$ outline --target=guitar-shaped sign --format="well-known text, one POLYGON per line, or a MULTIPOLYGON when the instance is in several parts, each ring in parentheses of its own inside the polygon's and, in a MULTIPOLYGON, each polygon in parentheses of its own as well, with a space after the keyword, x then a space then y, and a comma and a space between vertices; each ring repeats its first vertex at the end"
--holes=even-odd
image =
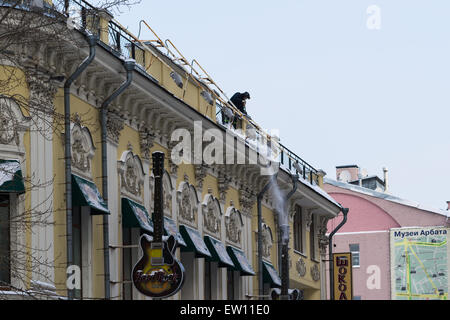
POLYGON ((163 239, 164 216, 163 209, 163 187, 162 180, 164 169, 164 153, 155 151, 152 155, 153 163, 153 170, 155 182, 153 224, 154 229, 153 238, 145 234, 141 236, 140 243, 143 253, 143 257, 134 265, 132 276, 133 282, 137 290, 143 294, 155 298, 166 298, 178 292, 181 288, 184 282, 185 272, 182 264, 175 258, 176 240, 174 236, 170 235, 167 240, 163 239))

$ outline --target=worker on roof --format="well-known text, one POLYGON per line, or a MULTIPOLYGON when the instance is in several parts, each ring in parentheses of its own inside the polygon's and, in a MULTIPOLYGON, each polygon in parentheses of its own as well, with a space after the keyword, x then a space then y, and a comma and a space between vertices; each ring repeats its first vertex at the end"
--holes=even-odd
MULTIPOLYGON (((250 94, 247 92, 242 93, 238 92, 232 96, 230 100, 235 107, 243 114, 247 116, 248 115, 246 109, 246 100, 250 98, 250 94)), ((223 124, 227 124, 231 122, 232 124, 235 129, 238 125, 240 129, 241 127, 242 129, 242 122, 239 116, 240 115, 234 114, 234 118, 232 118, 228 116, 223 112, 222 113, 223 124)))
POLYGON ((247 115, 246 108, 245 109, 247 99, 250 99, 250 94, 247 92, 242 93, 238 92, 232 96, 230 100, 237 108, 239 110, 244 114, 247 115))

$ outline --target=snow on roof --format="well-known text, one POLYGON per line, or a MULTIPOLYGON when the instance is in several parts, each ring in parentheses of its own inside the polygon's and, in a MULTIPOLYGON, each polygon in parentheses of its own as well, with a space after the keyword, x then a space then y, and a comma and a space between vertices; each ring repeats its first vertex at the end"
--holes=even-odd
MULTIPOLYGON (((304 179, 302 175, 299 175, 299 177, 298 181, 310 188, 314 191, 316 192, 326 199, 334 204, 340 208, 343 206, 339 203, 330 195, 323 189, 314 182, 311 184, 308 179, 304 179)), ((290 174, 288 170, 284 168, 280 167, 280 170, 282 170, 290 174)))
POLYGON ((388 194, 376 191, 356 185, 341 182, 328 178, 324 178, 324 183, 325 183, 356 192, 368 195, 374 197, 383 199, 403 205, 413 207, 422 210, 427 211, 438 214, 448 217, 449 215, 447 211, 440 209, 433 208, 425 205, 422 205, 416 202, 399 198, 388 194))

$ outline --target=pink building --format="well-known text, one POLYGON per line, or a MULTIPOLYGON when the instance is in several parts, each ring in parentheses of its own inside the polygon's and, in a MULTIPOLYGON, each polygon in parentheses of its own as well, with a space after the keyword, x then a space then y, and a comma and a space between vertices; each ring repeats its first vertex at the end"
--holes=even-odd
MULTIPOLYGON (((324 189, 345 208, 349 208, 347 223, 333 236, 333 252, 353 252, 353 287, 354 299, 373 300, 386 300, 398 298, 412 298, 429 297, 415 292, 423 289, 411 286, 411 275, 403 277, 401 270, 401 265, 394 265, 391 248, 394 241, 392 237, 395 228, 430 227, 449 227, 448 211, 423 207, 416 203, 395 197, 387 193, 388 185, 387 169, 384 169, 385 176, 383 180, 376 176, 369 176, 361 171, 356 165, 337 167, 336 177, 338 181, 324 178, 324 189), (408 285, 400 284, 406 281, 408 285), (394 287, 395 294, 391 293, 394 287)), ((439 276, 445 281, 447 288, 440 289, 442 298, 448 297, 447 273, 448 267, 448 258, 446 252, 444 257, 437 257, 445 261, 445 270, 440 266, 439 276)), ((342 214, 328 223, 328 233, 332 232, 343 219, 342 214)), ((425 271, 425 276, 438 277, 438 272, 432 274, 425 271)), ((421 275, 419 269, 417 276, 421 275)), ((408 269, 408 272, 416 272, 408 269)))

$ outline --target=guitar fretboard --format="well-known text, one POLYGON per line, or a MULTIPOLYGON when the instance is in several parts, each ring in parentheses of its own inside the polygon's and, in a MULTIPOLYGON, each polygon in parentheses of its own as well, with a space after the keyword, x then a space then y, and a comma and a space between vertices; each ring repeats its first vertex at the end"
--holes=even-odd
POLYGON ((164 171, 164 153, 160 152, 155 152, 152 154, 153 166, 153 172, 155 180, 154 204, 153 221, 154 229, 154 233, 153 237, 155 242, 162 242, 163 230, 163 186, 162 179, 164 171))

